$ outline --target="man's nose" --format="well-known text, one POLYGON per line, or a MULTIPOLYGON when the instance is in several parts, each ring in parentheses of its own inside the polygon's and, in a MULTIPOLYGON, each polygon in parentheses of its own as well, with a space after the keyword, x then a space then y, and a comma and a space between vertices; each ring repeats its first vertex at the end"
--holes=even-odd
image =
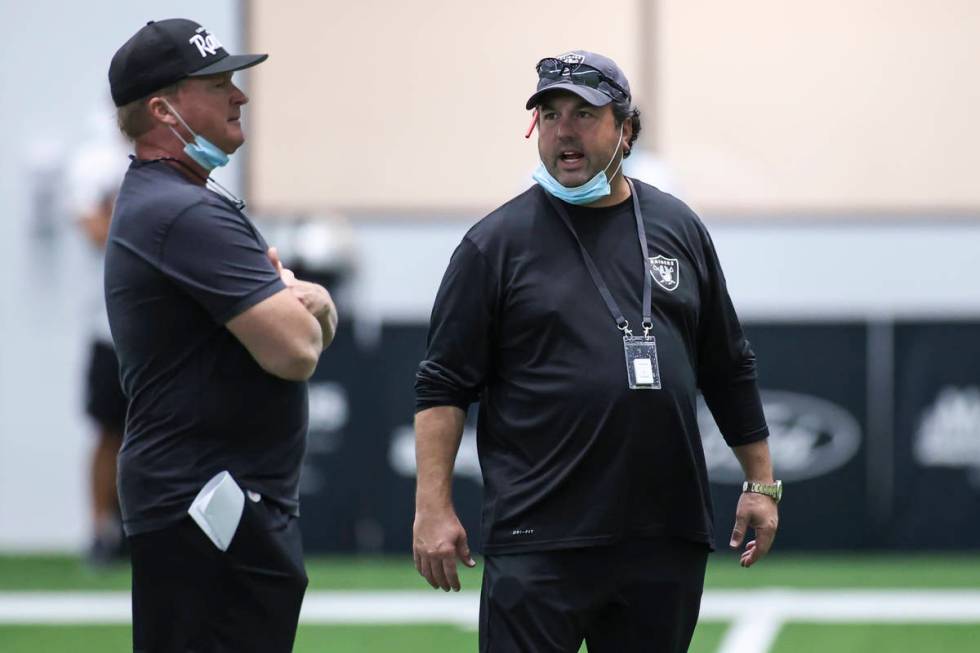
POLYGON ((232 97, 233 104, 238 105, 243 105, 248 103, 249 99, 247 95, 239 88, 235 85, 235 91, 232 97))
POLYGON ((558 118, 558 122, 555 126, 555 138, 561 138, 563 134, 568 134, 568 126, 565 121, 565 118, 558 118))
POLYGON ((574 135, 574 129, 570 117, 559 117, 556 124, 556 137, 560 139, 564 137, 568 137, 574 135))

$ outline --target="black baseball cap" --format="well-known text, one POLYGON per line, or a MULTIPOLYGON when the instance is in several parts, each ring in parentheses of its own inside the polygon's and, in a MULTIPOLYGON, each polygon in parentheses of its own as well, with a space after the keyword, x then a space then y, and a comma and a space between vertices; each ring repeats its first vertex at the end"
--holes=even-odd
POLYGON ((545 58, 538 62, 537 67, 539 78, 536 91, 527 101, 526 109, 530 110, 539 104, 541 98, 545 93, 556 90, 564 90, 577 95, 593 106, 604 106, 614 101, 630 101, 631 95, 628 79, 613 60, 603 55, 582 50, 575 50, 558 56, 545 58))
POLYGON ((201 76, 240 70, 253 66, 267 59, 267 54, 230 55, 214 35, 194 21, 178 18, 148 22, 117 51, 111 60, 109 75, 111 95, 116 106, 120 107, 188 77, 201 76))

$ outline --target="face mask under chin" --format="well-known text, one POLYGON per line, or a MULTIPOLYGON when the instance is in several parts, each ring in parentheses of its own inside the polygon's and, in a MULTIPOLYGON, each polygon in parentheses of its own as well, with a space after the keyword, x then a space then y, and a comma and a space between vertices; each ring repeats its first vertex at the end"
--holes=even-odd
POLYGON ((555 197, 570 204, 581 205, 591 204, 611 194, 610 178, 614 178, 622 165, 624 158, 620 157, 619 163, 611 176, 607 177, 606 172, 616 159, 622 145, 622 139, 625 122, 621 127, 617 144, 607 166, 582 185, 570 188, 563 185, 549 172, 542 161, 533 175, 533 179, 545 190, 555 197))
POLYGON ((183 152, 208 173, 218 167, 226 165, 230 159, 228 154, 202 136, 194 132, 178 112, 164 99, 164 103, 182 125, 193 137, 193 142, 186 141, 173 126, 167 126, 184 145, 183 152))

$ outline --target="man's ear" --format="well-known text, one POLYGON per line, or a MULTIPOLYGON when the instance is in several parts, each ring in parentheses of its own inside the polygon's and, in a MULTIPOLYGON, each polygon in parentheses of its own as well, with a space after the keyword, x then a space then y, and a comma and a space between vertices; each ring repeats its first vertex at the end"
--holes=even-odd
POLYGON ((624 152, 627 152, 631 149, 629 145, 633 132, 633 119, 631 115, 624 120, 622 139, 623 138, 622 144, 624 152))
POLYGON ((178 122, 162 96, 153 96, 147 100, 147 109, 151 117, 156 121, 172 126, 176 126, 178 122))

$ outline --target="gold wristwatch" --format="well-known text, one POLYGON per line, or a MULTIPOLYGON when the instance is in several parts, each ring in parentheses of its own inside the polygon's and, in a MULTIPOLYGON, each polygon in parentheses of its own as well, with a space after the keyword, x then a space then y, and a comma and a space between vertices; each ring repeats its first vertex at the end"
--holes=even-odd
POLYGON ((742 491, 762 494, 772 498, 778 504, 782 498, 783 490, 782 482, 777 480, 773 483, 765 483, 745 481, 742 487, 742 491))

